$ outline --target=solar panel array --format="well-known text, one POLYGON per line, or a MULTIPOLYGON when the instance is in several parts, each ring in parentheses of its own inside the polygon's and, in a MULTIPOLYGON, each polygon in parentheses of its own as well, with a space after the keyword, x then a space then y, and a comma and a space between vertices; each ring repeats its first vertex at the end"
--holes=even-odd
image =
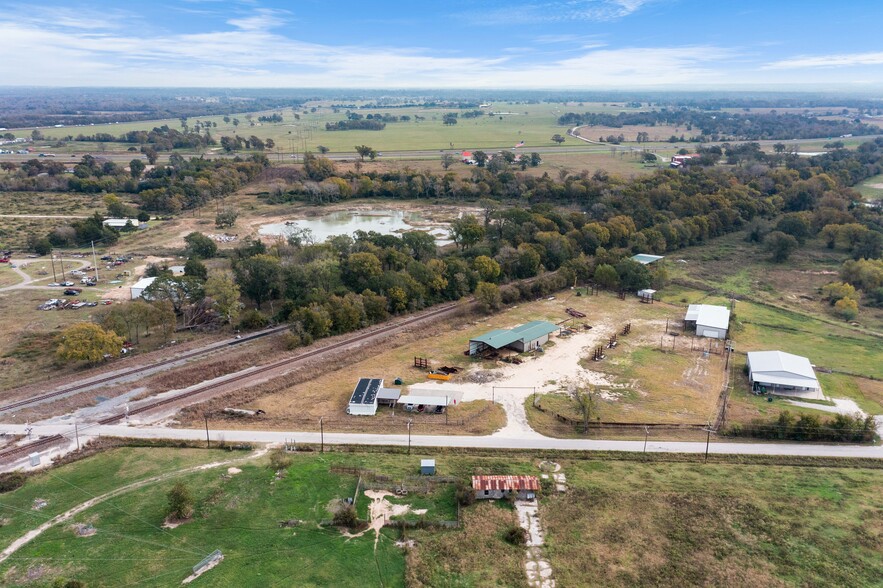
POLYGON ((357 384, 351 397, 350 404, 359 404, 372 405, 375 401, 377 394, 383 383, 383 379, 361 378, 357 384))

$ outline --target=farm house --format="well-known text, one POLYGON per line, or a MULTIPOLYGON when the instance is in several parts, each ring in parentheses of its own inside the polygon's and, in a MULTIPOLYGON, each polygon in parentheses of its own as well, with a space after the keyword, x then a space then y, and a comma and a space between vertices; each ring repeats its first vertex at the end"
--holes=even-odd
POLYGON ((147 277, 143 278, 131 286, 130 291, 131 300, 135 300, 143 297, 144 291, 147 288, 158 278, 155 277, 147 277))
POLYGON ((532 500, 536 498, 536 494, 540 487, 539 479, 535 476, 525 475, 480 475, 472 477, 472 485, 476 499, 502 499, 514 494, 517 499, 526 500, 532 500))
POLYGON ((747 364, 749 371, 749 378, 754 392, 815 392, 817 397, 821 399, 821 388, 809 359, 801 356, 779 351, 747 352, 747 364))
POLYGON ((549 339, 549 335, 559 329, 558 325, 545 321, 532 321, 511 329, 497 329, 470 340, 469 345, 469 355, 477 355, 489 349, 497 350, 508 348, 521 352, 532 350, 546 343, 549 339))
POLYGON ((378 393, 383 385, 383 379, 365 378, 361 378, 358 382, 353 392, 346 411, 349 415, 375 415, 378 407, 378 393))
POLYGON ((730 311, 726 307, 720 306, 695 304, 689 306, 683 321, 689 326, 694 325, 697 336, 721 339, 726 339, 729 325, 730 311))

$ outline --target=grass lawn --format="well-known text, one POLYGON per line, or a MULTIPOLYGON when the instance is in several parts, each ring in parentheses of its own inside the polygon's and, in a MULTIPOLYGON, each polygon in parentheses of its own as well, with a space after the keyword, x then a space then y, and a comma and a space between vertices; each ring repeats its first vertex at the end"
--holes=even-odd
POLYGON ((570 487, 566 495, 550 497, 540 505, 550 562, 560 586, 581 586, 591 577, 591 585, 618 587, 666 586, 878 586, 883 573, 883 495, 879 490, 883 481, 881 470, 819 468, 603 462, 587 461, 562 463, 570 487))

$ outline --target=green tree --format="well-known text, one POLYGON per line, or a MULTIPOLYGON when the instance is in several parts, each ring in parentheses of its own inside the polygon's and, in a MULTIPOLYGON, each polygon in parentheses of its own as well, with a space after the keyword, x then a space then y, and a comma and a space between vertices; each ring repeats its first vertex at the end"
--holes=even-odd
POLYGON ((444 170, 448 170, 456 161, 456 159, 454 155, 446 153, 441 156, 441 164, 444 170))
POLYGON ((146 166, 141 159, 132 159, 129 164, 130 174, 134 179, 139 179, 144 170, 145 170, 146 166))
POLYGON ((619 275, 614 267, 608 264, 599 264, 595 269, 593 278, 595 283, 600 287, 610 289, 615 288, 619 283, 619 275))
POLYGON ((342 278, 344 282, 352 291, 359 291, 372 288, 383 273, 382 265, 379 259, 375 254, 368 252, 357 252, 349 255, 342 266, 342 278))
POLYGON ((225 207, 216 214, 215 221, 216 228, 228 228, 233 227, 238 217, 238 212, 233 207, 225 207))
POLYGON ((796 238, 781 231, 774 231, 767 235, 764 241, 765 250, 770 253, 773 261, 777 263, 781 263, 785 261, 790 257, 791 253, 798 248, 799 244, 796 238))
POLYGON ((473 260, 473 268, 478 274, 480 278, 483 282, 496 283, 501 274, 501 269, 500 264, 488 256, 480 255, 473 260))
POLYGON ((561 144, 565 142, 565 138, 560 134, 555 133, 552 137, 551 140, 557 144, 561 144))
POLYGON ((234 325, 240 312, 240 290, 233 278, 228 272, 215 272, 209 275, 206 281, 204 291, 207 298, 211 299, 216 309, 226 322, 234 325))
POLYGON ((366 157, 371 157, 373 160, 372 153, 376 156, 376 152, 372 147, 365 145, 359 145, 354 147, 359 156, 361 161, 364 161, 366 157))
POLYGON ((184 238, 186 245, 188 256, 196 257, 202 259, 212 259, 217 253, 217 245, 212 239, 201 233, 197 232, 192 232, 184 238))
POLYGON ((502 304, 502 299, 499 287, 495 284, 484 282, 479 282, 475 290, 475 298, 483 312, 488 313, 498 310, 502 304))
POLYGON ((106 330, 94 323, 79 322, 72 325, 63 331, 60 342, 56 350, 57 356, 66 361, 86 361, 92 364, 97 364, 107 356, 117 357, 120 353, 124 342, 122 338, 114 332, 106 330))
POLYGON ((443 124, 451 126, 458 124, 458 118, 457 113, 446 113, 442 115, 443 124))
POLYGON ((208 280, 208 271, 206 266, 199 260, 195 258, 186 260, 184 267, 184 275, 187 276, 196 278, 202 281, 208 280))
POLYGON ((317 148, 320 154, 324 155, 328 153, 330 150, 327 146, 322 145, 318 145, 317 148))
POLYGON ((193 515, 194 507, 194 499, 190 490, 184 483, 179 481, 168 491, 167 496, 168 505, 166 513, 169 518, 179 520, 184 520, 188 519, 193 515))
POLYGON ((233 267, 237 282, 242 292, 254 301, 259 310, 263 302, 278 297, 281 292, 282 269, 279 258, 264 253, 236 261, 233 267))
POLYGON ((449 230, 452 240, 462 249, 470 248, 483 240, 485 235, 485 228, 474 215, 465 215, 452 222, 449 230))
POLYGON ((488 154, 483 151, 479 150, 474 152, 473 153, 473 159, 476 163, 478 167, 484 167, 489 159, 488 154))
POLYGON ((403 234, 401 238, 403 243, 412 257, 420 261, 424 261, 434 257, 437 253, 437 244, 433 235, 425 231, 410 231, 403 234))

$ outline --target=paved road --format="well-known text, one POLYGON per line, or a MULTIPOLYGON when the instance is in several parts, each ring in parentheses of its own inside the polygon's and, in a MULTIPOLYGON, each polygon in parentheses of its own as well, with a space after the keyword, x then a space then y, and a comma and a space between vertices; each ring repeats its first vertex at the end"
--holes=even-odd
MULTIPOLYGON (((556 439, 546 437, 510 438, 493 435, 480 437, 412 435, 409 440, 413 447, 450 447, 473 448, 642 452, 644 441, 556 439)), ((791 443, 714 443, 709 445, 709 452, 716 454, 804 456, 827 457, 854 457, 883 459, 883 447, 877 446, 803 444, 791 443)), ((205 429, 176 429, 119 425, 97 425, 79 428, 81 443, 85 437, 98 435, 139 438, 164 439, 206 440, 205 429)), ((210 430, 210 438, 215 441, 237 442, 280 443, 293 440, 303 443, 318 444, 322 440, 317 432, 289 432, 234 430, 210 430)), ((374 445, 407 446, 409 441, 408 434, 396 435, 325 433, 324 442, 330 445, 374 445)), ((706 444, 693 442, 660 442, 649 440, 646 452, 661 453, 705 453, 706 444)), ((56 425, 33 425, 33 436, 60 434, 73 438, 74 432, 72 426, 56 425)), ((25 425, 0 425, 0 432, 25 434, 25 425)))

